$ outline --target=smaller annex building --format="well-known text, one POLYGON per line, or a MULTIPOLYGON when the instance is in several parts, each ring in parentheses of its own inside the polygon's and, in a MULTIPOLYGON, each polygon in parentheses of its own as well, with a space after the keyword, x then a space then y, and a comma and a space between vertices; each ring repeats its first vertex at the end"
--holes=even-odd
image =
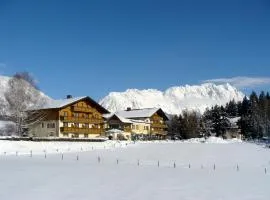
POLYGON ((69 94, 66 99, 60 100, 52 100, 48 103, 40 108, 35 109, 30 111, 32 115, 35 120, 28 125, 28 130, 29 136, 36 137, 47 137, 80 138, 93 138, 104 135, 104 122, 103 114, 110 113, 95 101, 88 96, 72 98, 69 94))
MULTIPOLYGON (((103 115, 106 120, 106 124, 105 129, 110 134, 112 129, 115 130, 121 130, 121 137, 125 136, 125 139, 165 139, 167 132, 167 127, 166 122, 168 118, 161 108, 154 108, 134 109, 128 108, 122 111, 118 111, 112 114, 107 114, 103 115)), ((115 135, 112 138, 117 139, 115 135)))

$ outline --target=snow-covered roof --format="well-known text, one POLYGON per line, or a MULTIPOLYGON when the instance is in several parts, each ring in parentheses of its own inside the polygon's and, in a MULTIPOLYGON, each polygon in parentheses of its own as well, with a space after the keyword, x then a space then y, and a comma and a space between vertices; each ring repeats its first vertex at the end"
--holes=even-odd
POLYGON ((133 123, 147 123, 143 120, 140 120, 130 119, 123 117, 118 114, 112 113, 108 114, 104 114, 103 117, 108 120, 109 120, 114 117, 117 117, 121 122, 126 123, 132 124, 133 123))
POLYGON ((232 117, 234 118, 227 117, 227 118, 231 124, 237 124, 237 123, 240 119, 242 117, 232 117))
POLYGON ((88 97, 86 96, 82 96, 84 97, 77 97, 66 99, 52 100, 48 101, 48 103, 41 107, 44 109, 60 108, 61 108, 67 105, 72 104, 76 102, 84 99, 88 97))
POLYGON ((115 113, 116 118, 117 116, 119 120, 124 123, 132 123, 132 121, 128 119, 123 117, 116 114, 115 113))
POLYGON ((123 133, 124 131, 123 130, 115 129, 111 129, 105 132, 110 133, 123 133))
POLYGON ((103 118, 107 119, 111 118, 114 114, 115 113, 107 113, 109 114, 104 114, 103 115, 102 114, 103 118))
POLYGON ((118 111, 115 113, 119 116, 121 116, 125 118, 147 118, 152 116, 152 115, 160 110, 163 112, 160 108, 146 108, 142 109, 138 109, 128 110, 118 111))
POLYGON ((102 113, 109 113, 109 111, 108 111, 95 101, 88 96, 84 96, 82 97, 78 97, 63 99, 58 100, 54 100, 52 99, 47 101, 46 104, 43 105, 39 107, 33 109, 57 109, 62 108, 69 105, 73 104, 81 100, 85 100, 84 99, 91 101, 102 113))

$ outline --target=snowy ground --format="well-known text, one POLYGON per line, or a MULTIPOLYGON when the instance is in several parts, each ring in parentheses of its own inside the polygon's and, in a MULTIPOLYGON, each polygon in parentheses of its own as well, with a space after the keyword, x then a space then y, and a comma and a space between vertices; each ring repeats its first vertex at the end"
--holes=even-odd
POLYGON ((119 200, 130 199, 150 199, 161 200, 165 199, 198 200, 220 200, 224 199, 247 200, 270 200, 270 150, 258 145, 233 141, 227 142, 215 141, 200 143, 196 141, 182 142, 148 142, 133 144, 118 143, 109 141, 105 143, 58 143, 46 144, 47 154, 42 151, 44 143, 27 144, 33 151, 32 158, 26 149, 24 154, 15 155, 15 147, 21 151, 26 148, 20 148, 19 144, 24 146, 23 142, 16 142, 0 141, 1 151, 5 150, 7 154, 1 153, 0 160, 0 200, 29 200, 33 199, 46 200, 55 200, 62 199, 69 200, 78 199, 82 200, 97 199, 115 199, 119 200), (69 147, 70 151, 63 151, 69 147))

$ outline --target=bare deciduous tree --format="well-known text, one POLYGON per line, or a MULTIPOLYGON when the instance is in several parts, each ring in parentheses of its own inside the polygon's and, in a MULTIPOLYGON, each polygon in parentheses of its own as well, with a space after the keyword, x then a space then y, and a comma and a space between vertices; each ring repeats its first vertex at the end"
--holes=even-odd
POLYGON ((11 120, 15 122, 16 126, 16 133, 21 137, 24 129, 31 123, 44 117, 42 112, 35 111, 33 108, 42 106, 45 102, 45 98, 37 88, 33 80, 34 80, 28 72, 24 72, 22 73, 17 73, 10 79, 8 83, 8 87, 5 93, 5 97, 8 104, 8 114, 11 118, 11 120))
POLYGON ((37 82, 35 78, 28 72, 24 72, 26 71, 22 72, 17 72, 14 76, 14 78, 20 79, 24 80, 34 87, 36 89, 38 89, 37 82))

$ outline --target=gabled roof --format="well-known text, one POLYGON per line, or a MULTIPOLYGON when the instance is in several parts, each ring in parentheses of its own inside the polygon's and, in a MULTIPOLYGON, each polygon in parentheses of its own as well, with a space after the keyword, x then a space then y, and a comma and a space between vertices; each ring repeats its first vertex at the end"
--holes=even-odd
POLYGON ((125 118, 148 118, 152 116, 156 113, 157 113, 162 116, 165 120, 168 120, 168 118, 164 112, 159 108, 145 108, 143 109, 135 109, 129 110, 117 111, 116 114, 121 116, 125 118))
POLYGON ((226 118, 229 122, 231 125, 231 126, 236 127, 238 127, 238 123, 237 125, 238 121, 242 118, 240 117, 226 117, 226 118))
POLYGON ((84 99, 88 97, 86 96, 82 96, 84 97, 76 97, 67 99, 51 100, 49 102, 42 106, 43 109, 49 109, 58 108, 62 108, 71 104, 75 103, 84 99))
POLYGON ((115 117, 121 121, 123 123, 127 123, 132 124, 132 121, 126 118, 120 116, 116 114, 112 114, 114 115, 110 115, 112 116, 107 119, 109 120, 115 117))
POLYGON ((102 115, 105 120, 107 120, 113 116, 115 114, 113 113, 107 113, 102 115))
POLYGON ((55 100, 51 100, 46 103, 46 104, 41 106, 41 107, 35 109, 59 109, 76 103, 82 100, 87 100, 91 102, 94 106, 96 106, 99 111, 104 114, 107 113, 109 113, 109 111, 108 111, 95 101, 91 98, 88 96, 84 96, 82 97, 78 97, 65 99, 55 100))

